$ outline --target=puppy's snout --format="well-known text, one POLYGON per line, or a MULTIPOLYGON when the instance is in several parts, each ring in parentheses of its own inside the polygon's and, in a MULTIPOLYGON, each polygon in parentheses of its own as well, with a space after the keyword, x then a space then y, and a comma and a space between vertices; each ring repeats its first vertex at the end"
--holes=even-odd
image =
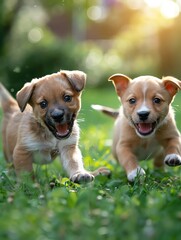
POLYGON ((53 118, 55 122, 60 122, 63 118, 64 114, 64 110, 60 109, 54 109, 51 113, 51 117, 53 118))
POLYGON ((137 113, 139 117, 139 119, 143 121, 147 120, 148 117, 150 113, 150 111, 138 111, 137 113))

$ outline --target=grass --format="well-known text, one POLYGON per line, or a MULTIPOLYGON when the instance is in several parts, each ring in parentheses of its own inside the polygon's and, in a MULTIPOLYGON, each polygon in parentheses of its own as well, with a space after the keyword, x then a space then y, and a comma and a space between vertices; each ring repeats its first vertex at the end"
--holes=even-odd
MULTIPOLYGON (((166 167, 166 172, 160 172, 153 169, 151 161, 141 162, 141 166, 146 170, 147 175, 145 181, 141 182, 136 181, 132 184, 128 183, 124 172, 121 168, 114 160, 111 154, 110 147, 110 141, 112 133, 113 120, 96 112, 90 108, 91 103, 102 104, 118 108, 119 103, 113 89, 98 89, 100 90, 87 89, 83 95, 83 103, 79 118, 85 121, 80 121, 81 131, 81 136, 80 147, 84 156, 85 165, 87 169, 91 170, 101 166, 106 166, 112 170, 112 177, 108 179, 103 176, 97 177, 94 182, 86 185, 74 184, 70 182, 58 161, 58 159, 48 166, 35 166, 38 183, 33 183, 26 178, 22 184, 16 183, 15 178, 7 172, 7 168, 1 151, 0 154, 0 207, 1 211, 0 218, 0 239, 17 240, 25 239, 52 240, 58 239, 63 240, 82 240, 103 239, 114 240, 123 238, 127 240, 148 239, 161 240, 175 240, 180 239, 181 235, 180 229, 181 219, 181 167, 172 168, 166 167)), ((173 105, 176 110, 176 117, 179 129, 181 129, 181 109, 179 105, 181 99, 181 95, 178 95, 173 105)))

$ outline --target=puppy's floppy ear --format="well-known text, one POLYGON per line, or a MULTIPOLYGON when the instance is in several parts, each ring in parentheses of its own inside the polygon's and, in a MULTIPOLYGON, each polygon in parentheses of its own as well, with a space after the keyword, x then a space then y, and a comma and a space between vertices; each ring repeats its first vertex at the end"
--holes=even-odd
POLYGON ((116 74, 112 75, 108 80, 111 81, 113 81, 113 83, 114 85, 118 96, 122 97, 123 94, 127 88, 129 84, 131 79, 127 76, 122 74, 116 74))
POLYGON ((73 88, 78 92, 82 91, 85 86, 86 80, 86 74, 84 72, 77 70, 73 70, 75 71, 61 71, 61 72, 67 79, 73 88))
POLYGON ((26 83, 22 89, 21 90, 17 92, 16 97, 20 110, 23 112, 26 107, 26 106, 30 99, 32 95, 33 91, 35 87, 35 84, 31 82, 30 83, 26 83))
POLYGON ((176 93, 181 89, 181 81, 173 77, 169 76, 165 77, 162 78, 165 89, 169 92, 170 96, 173 98, 176 93))

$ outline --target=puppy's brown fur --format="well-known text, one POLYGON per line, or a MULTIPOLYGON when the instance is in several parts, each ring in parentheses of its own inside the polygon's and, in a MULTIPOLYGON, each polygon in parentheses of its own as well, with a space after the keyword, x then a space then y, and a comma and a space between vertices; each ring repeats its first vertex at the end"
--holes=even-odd
POLYGON ((143 76, 133 79, 121 74, 115 74, 108 79, 114 83, 115 89, 122 103, 119 113, 103 106, 94 106, 95 109, 103 111, 103 112, 116 118, 112 148, 114 157, 118 160, 125 170, 129 181, 134 181, 137 175, 144 175, 145 171, 139 166, 138 160, 141 160, 150 158, 154 158, 154 165, 157 167, 162 167, 164 163, 170 166, 176 166, 181 165, 181 139, 180 134, 177 128, 171 103, 175 95, 181 88, 181 82, 175 78, 171 77, 163 77, 163 79, 159 79, 151 76, 143 76))
POLYGON ((72 181, 76 182, 87 181, 92 181, 96 175, 101 173, 108 174, 108 170, 104 168, 99 169, 92 173, 85 170, 83 166, 82 156, 78 146, 79 136, 79 129, 76 118, 81 106, 81 93, 85 85, 86 79, 86 75, 80 71, 60 71, 60 72, 37 79, 33 79, 30 83, 26 83, 22 89, 17 94, 17 101, 13 98, 5 88, 0 83, 0 98, 4 116, 2 126, 3 148, 5 157, 8 162, 13 162, 14 167, 17 174, 18 175, 25 171, 33 173, 33 162, 37 160, 41 163, 50 163, 55 157, 59 155, 64 167, 72 181))

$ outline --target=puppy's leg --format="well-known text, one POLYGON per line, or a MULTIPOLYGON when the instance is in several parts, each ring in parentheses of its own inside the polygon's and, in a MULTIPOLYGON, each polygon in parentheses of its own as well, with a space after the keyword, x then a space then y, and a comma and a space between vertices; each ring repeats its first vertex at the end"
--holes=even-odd
POLYGON ((154 161, 153 163, 155 168, 160 169, 164 168, 164 163, 163 158, 164 160, 164 154, 162 150, 161 152, 160 152, 155 156, 154 161))
POLYGON ((94 178, 94 176, 90 173, 84 169, 81 152, 77 145, 67 145, 69 146, 65 146, 59 150, 61 155, 60 155, 63 166, 67 172, 70 178, 73 182, 78 182, 76 183, 83 182, 91 182, 94 178))
POLYGON ((116 148, 117 157, 119 162, 125 170, 127 174, 127 177, 130 182, 132 182, 134 181, 136 177, 140 176, 145 175, 145 172, 138 164, 136 156, 133 154, 130 147, 123 145, 125 146, 121 146, 119 143, 116 148))
POLYGON ((26 172, 33 173, 33 169, 32 156, 31 152, 26 151, 25 149, 19 146, 16 146, 13 153, 13 163, 17 176, 19 176, 22 174, 20 173, 26 172))
POLYGON ((172 167, 177 166, 181 165, 181 157, 179 155, 175 154, 168 154, 165 158, 164 160, 167 165, 170 166, 174 166, 172 167))
POLYGON ((164 160, 165 163, 170 166, 177 166, 181 165, 181 141, 179 137, 178 138, 170 139, 167 144, 166 151, 166 156, 164 160))

